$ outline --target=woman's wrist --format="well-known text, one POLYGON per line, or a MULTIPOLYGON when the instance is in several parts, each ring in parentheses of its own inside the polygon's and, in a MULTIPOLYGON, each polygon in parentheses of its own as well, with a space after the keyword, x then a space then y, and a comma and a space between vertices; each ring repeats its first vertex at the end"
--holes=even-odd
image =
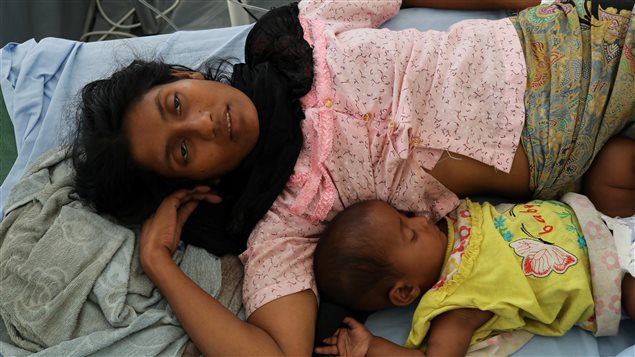
POLYGON ((170 264, 176 264, 173 260, 171 254, 168 249, 164 248, 156 248, 158 249, 142 250, 140 257, 140 261, 142 268, 146 274, 151 280, 155 281, 156 277, 160 275, 162 268, 170 264))

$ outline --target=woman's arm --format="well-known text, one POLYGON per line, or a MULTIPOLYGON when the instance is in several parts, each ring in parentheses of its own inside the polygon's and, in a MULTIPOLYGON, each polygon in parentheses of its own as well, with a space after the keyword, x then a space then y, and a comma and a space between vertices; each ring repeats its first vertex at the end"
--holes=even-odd
POLYGON ((474 10, 488 10, 499 9, 520 10, 540 4, 540 0, 482 0, 478 1, 474 0, 403 0, 402 7, 423 7, 434 8, 451 9, 474 10))
POLYGON ((167 197, 152 217, 147 220, 143 227, 140 242, 140 258, 142 266, 147 275, 161 291, 185 330, 199 350, 205 355, 294 356, 310 356, 313 343, 314 329, 317 304, 312 291, 307 290, 272 301, 254 312, 246 322, 241 320, 203 290, 178 268, 171 257, 178 244, 182 226, 200 200, 217 201, 214 195, 207 193, 209 189, 197 189, 197 192, 181 190, 167 197))

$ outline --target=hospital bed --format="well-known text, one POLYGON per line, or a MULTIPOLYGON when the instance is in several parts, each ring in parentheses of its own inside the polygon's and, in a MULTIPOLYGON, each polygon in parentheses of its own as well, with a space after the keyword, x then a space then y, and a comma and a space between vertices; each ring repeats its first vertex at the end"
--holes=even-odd
MULTIPOLYGON (((127 64, 134 58, 161 58, 170 63, 177 63, 196 68, 206 58, 213 56, 243 58, 242 49, 250 25, 195 31, 183 31, 170 34, 111 41, 84 43, 56 38, 7 44, 0 52, 0 85, 1 89, 0 120, 0 209, 3 219, 11 199, 11 191, 20 181, 27 169, 43 155, 63 145, 65 136, 71 128, 77 93, 85 83, 108 75, 115 68, 127 64)), ((76 336, 69 342, 43 339, 28 341, 29 336, 19 336, 8 326, 21 321, 8 321, 0 326, 0 355, 29 355, 37 351, 42 355, 73 354, 77 355, 94 354, 112 355, 126 351, 140 354, 182 355, 187 351, 187 338, 173 319, 154 320, 154 327, 159 323, 171 324, 175 335, 162 343, 154 341, 158 348, 141 350, 126 336, 98 346, 94 341, 105 336, 99 332, 87 330, 84 335, 76 336)), ((576 327, 562 337, 534 337, 513 355, 518 356, 635 356, 635 325, 632 321, 623 320, 618 336, 596 337, 576 327)), ((413 27, 421 29, 444 29, 459 20, 469 18, 499 18, 507 15, 503 11, 477 12, 419 9, 406 9, 382 26, 396 30, 413 27)), ((383 311, 370 316, 366 323, 372 332, 398 343, 403 342, 407 335, 414 306, 383 311)), ((1 316, 10 316, 11 308, 8 301, 0 301, 1 316)), ((99 292, 94 290, 87 292, 86 303, 98 301, 99 292)), ((169 310, 159 298, 156 302, 169 316, 169 310)), ((3 266, 0 261, 0 277, 4 277, 3 266)), ((62 323, 63 319, 52 319, 50 323, 62 323)), ((0 245, 8 238, 0 236, 0 245)), ((124 324, 112 328, 130 328, 124 324)), ((133 259, 130 264, 138 268, 133 259)), ((21 322, 28 328, 29 322, 21 322)), ((143 328, 134 331, 141 334, 143 328)), ((62 325, 49 328, 60 329, 62 325)), ((0 290, 4 280, 0 280, 0 290)))

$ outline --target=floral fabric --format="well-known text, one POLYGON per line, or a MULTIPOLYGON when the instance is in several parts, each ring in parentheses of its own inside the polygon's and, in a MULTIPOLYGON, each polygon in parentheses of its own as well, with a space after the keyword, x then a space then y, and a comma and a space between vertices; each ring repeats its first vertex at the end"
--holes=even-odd
POLYGON ((530 185, 535 198, 554 199, 569 191, 579 191, 577 181, 588 168, 596 154, 610 137, 621 133, 635 139, 635 22, 633 18, 633 1, 607 0, 599 1, 563 0, 550 4, 524 10, 512 19, 524 49, 528 75, 527 91, 525 95, 526 123, 522 136, 522 142, 529 159, 531 172, 530 185))

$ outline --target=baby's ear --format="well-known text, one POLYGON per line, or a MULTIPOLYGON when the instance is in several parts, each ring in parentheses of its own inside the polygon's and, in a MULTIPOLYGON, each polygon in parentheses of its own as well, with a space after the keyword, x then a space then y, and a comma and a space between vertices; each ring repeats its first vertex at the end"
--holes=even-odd
POLYGON ((416 285, 415 285, 403 280, 398 280, 389 291, 389 298, 392 304, 396 306, 406 306, 412 303, 419 297, 420 293, 420 288, 416 285))

